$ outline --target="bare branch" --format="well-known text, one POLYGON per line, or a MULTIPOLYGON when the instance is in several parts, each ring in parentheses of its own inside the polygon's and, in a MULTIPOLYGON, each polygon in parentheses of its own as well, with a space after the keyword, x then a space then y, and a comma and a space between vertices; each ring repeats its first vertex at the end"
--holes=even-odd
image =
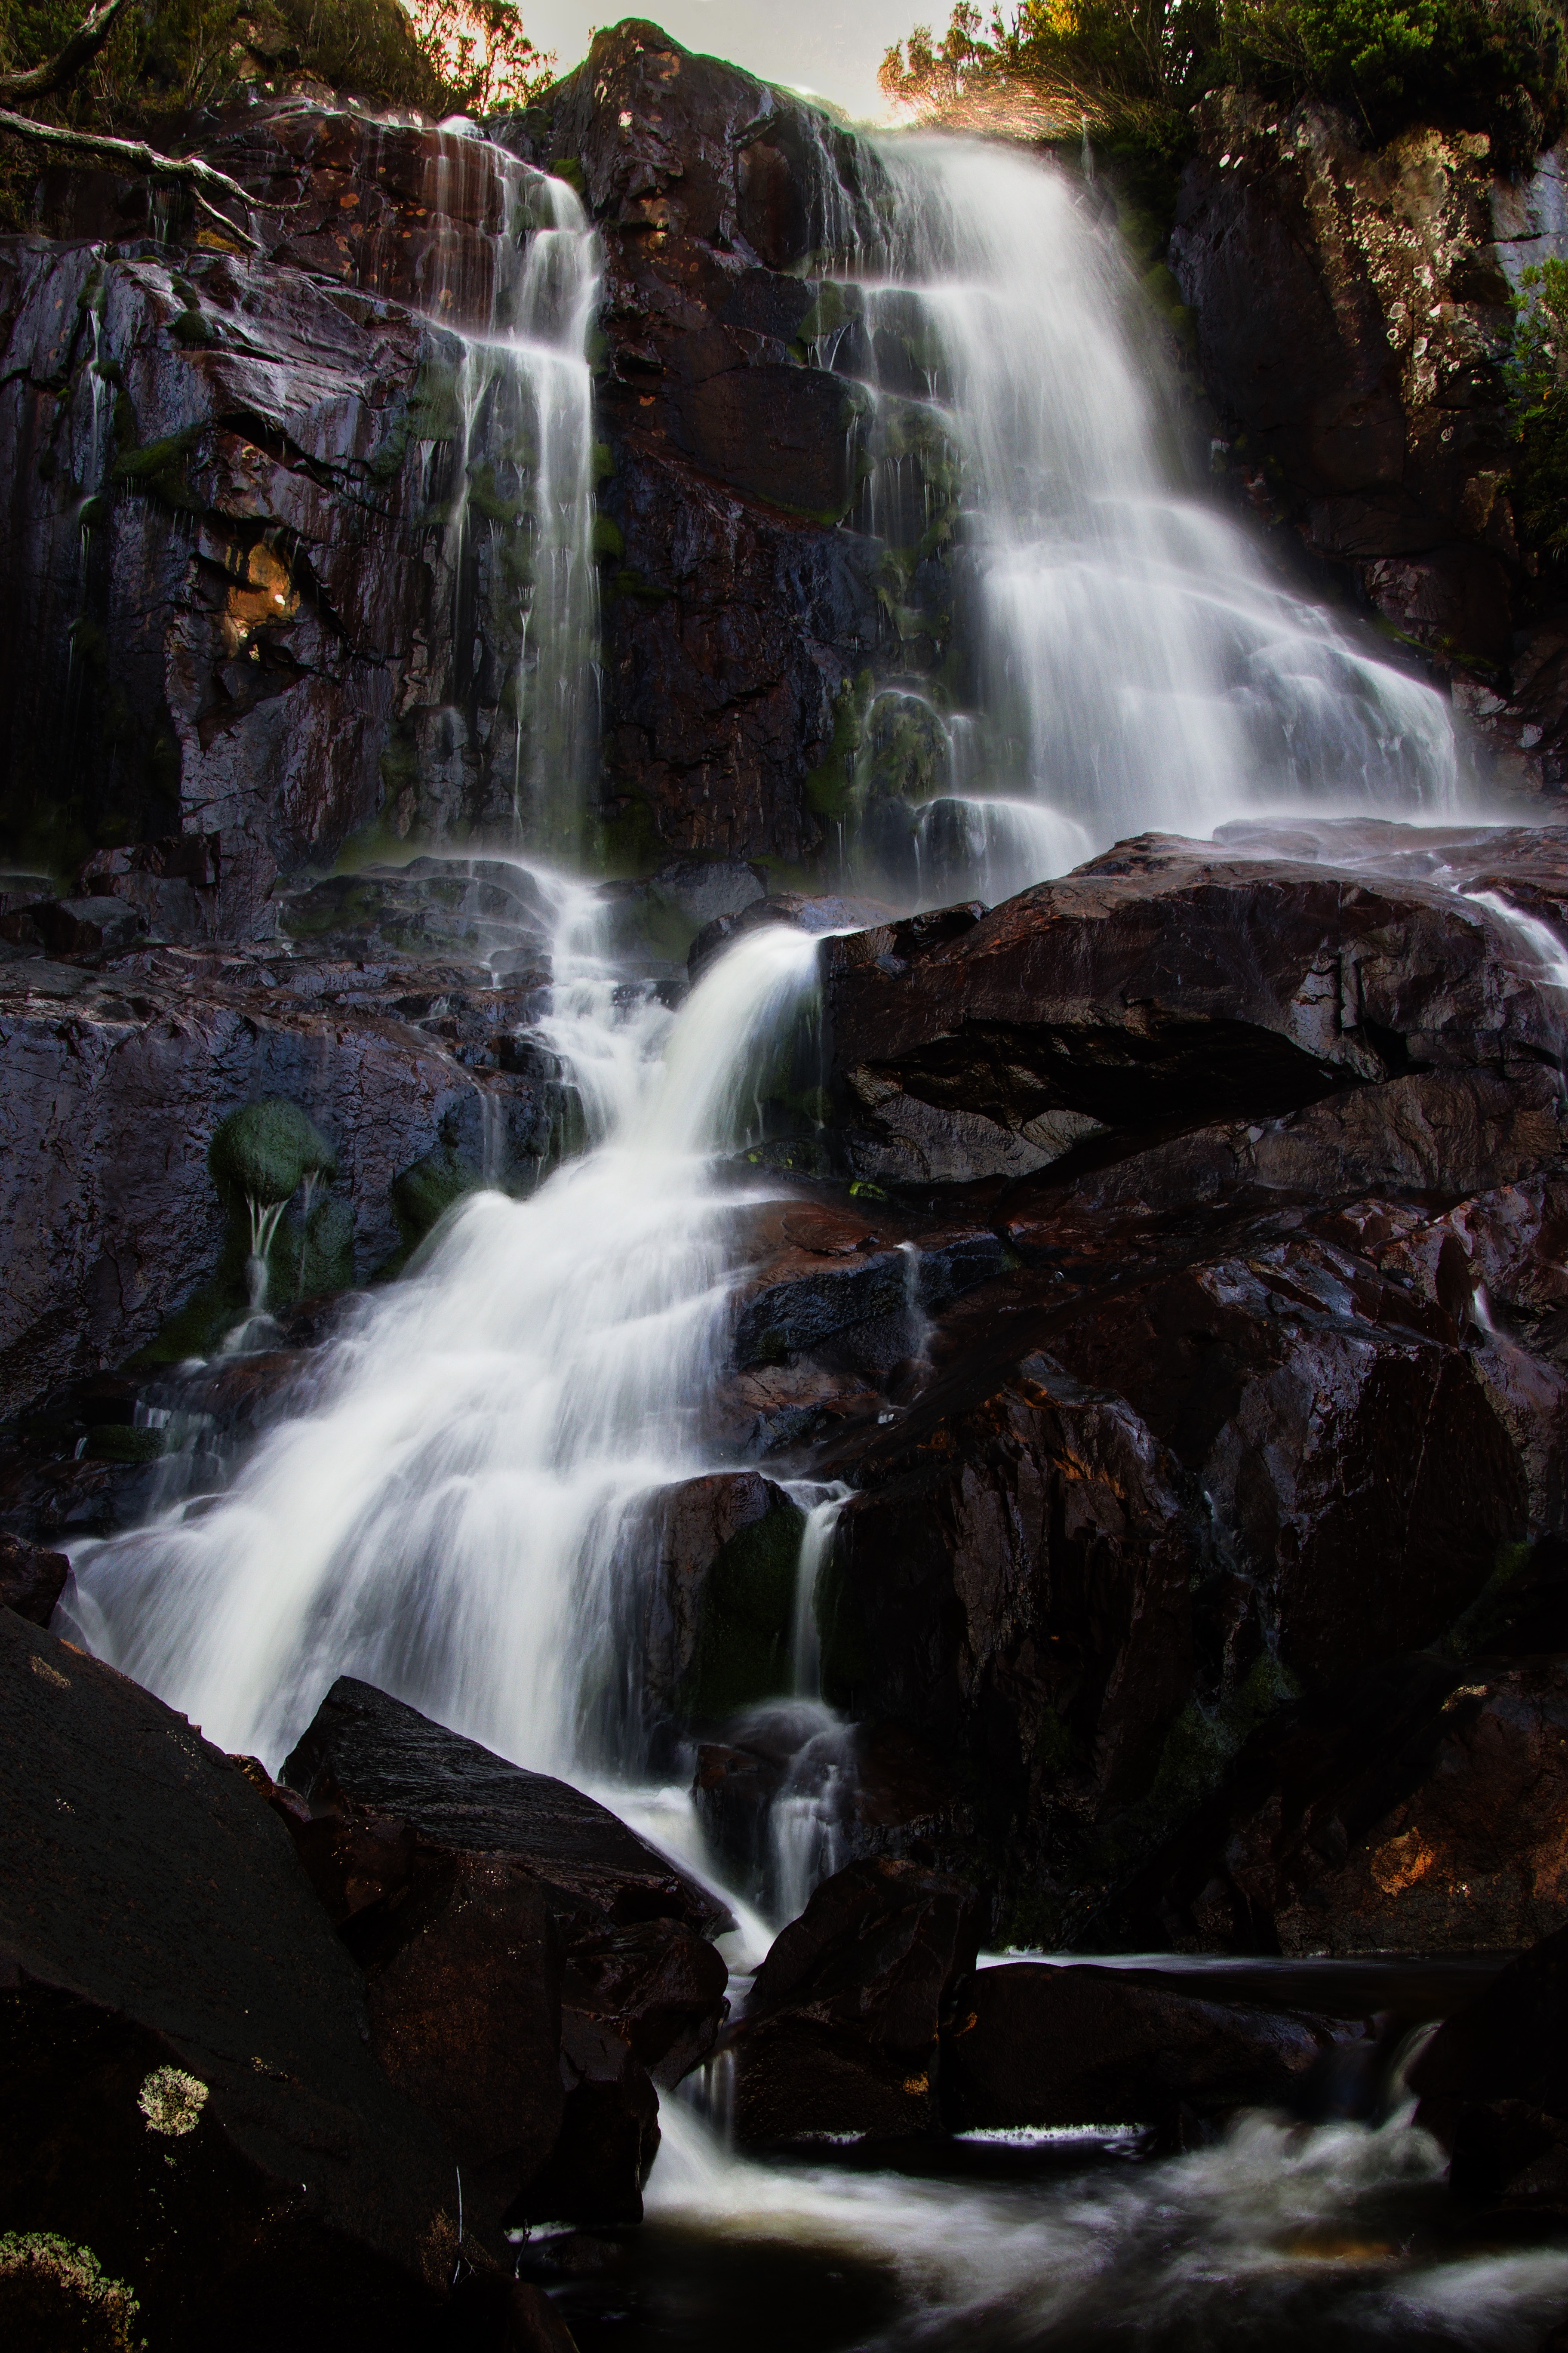
POLYGON ((103 45, 125 6, 128 0, 100 0, 55 58, 34 69, 0 75, 0 100, 10 101, 33 101, 65 88, 79 76, 103 45))
POLYGON ((279 208, 256 198, 226 174, 196 157, 171 158, 141 141, 132 141, 37 122, 29 118, 0 109, 0 132, 20 136, 49 151, 110 164, 190 188, 197 205, 221 225, 226 233, 259 250, 258 240, 219 211, 213 199, 222 195, 251 210, 275 211, 279 208))

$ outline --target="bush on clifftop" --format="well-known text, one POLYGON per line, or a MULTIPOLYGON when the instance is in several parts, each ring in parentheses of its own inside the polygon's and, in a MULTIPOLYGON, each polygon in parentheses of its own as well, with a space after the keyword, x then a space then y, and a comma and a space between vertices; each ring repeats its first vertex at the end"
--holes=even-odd
POLYGON ((1006 113, 1032 100, 1043 135, 1087 127, 1102 136, 1168 145, 1185 137, 1187 111, 1209 90, 1232 83, 1290 101, 1313 96, 1344 108, 1379 142, 1415 121, 1430 121, 1490 135, 1498 163, 1520 164, 1561 135, 1568 114, 1563 22, 1558 0, 1017 0, 1009 22, 998 6, 986 27, 974 0, 961 0, 941 41, 923 26, 887 52, 881 87, 894 101, 929 114, 962 118, 1006 113))

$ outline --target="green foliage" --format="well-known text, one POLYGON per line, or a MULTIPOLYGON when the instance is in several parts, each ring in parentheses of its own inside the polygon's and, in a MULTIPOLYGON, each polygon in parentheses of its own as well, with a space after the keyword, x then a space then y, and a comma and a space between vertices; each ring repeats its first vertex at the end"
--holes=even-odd
POLYGON ((1512 483, 1516 516, 1524 542, 1556 565, 1568 559, 1568 262, 1552 259, 1524 271, 1520 294, 1515 298, 1511 349, 1505 369, 1516 449, 1512 483))
MULTIPOLYGON (((554 57, 539 52, 526 37, 519 0, 147 0, 126 9, 107 43, 75 86, 36 109, 39 118, 99 131, 120 131, 212 103, 244 82, 274 81, 296 71, 380 103, 442 116, 456 111, 479 113, 529 105, 553 79, 554 57)), ((31 68, 57 54, 87 14, 88 0, 0 0, 0 70, 31 68)))
POLYGON ((465 1196, 483 1188, 483 1179, 450 1143, 443 1142, 395 1177, 392 1189, 393 1209, 405 1243, 412 1247, 424 1239, 453 1206, 465 1196))
POLYGON ((1560 0, 1017 0, 1009 20, 997 6, 984 37, 973 0, 960 0, 941 43, 922 26, 887 53, 881 84, 895 102, 932 117, 1005 113, 1009 94, 1031 100, 1035 135, 1067 135, 1085 126, 1101 139, 1160 152, 1188 142, 1187 110, 1209 90, 1233 83, 1289 101, 1312 95, 1345 108, 1379 141, 1420 120, 1489 134, 1498 163, 1517 164, 1558 138, 1568 120, 1568 74, 1560 0))
POLYGON ((28 2232, 0 2235, 0 2337, 16 2348, 48 2346, 75 2353, 130 2353, 146 2343, 135 2331, 140 2306, 129 2287, 106 2276, 92 2252, 54 2233, 28 2232))
POLYGON ((308 1176, 331 1177, 337 1169, 334 1150, 299 1106, 277 1098, 249 1103, 226 1118, 216 1131, 208 1149, 208 1167, 222 1197, 232 1205, 276 1206, 289 1201, 308 1176))

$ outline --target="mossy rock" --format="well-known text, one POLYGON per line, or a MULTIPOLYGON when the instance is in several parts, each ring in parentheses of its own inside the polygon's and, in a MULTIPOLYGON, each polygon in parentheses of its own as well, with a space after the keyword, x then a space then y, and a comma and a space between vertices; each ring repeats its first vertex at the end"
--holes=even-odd
POLYGON ((347 1200, 326 1198, 315 1203, 308 1218, 286 1220, 279 1229, 268 1256, 268 1304, 275 1309, 280 1302, 353 1288, 355 1281, 353 1210, 347 1200))
POLYGON ((483 1189, 483 1177, 451 1144, 442 1143, 398 1175, 392 1187, 393 1209, 406 1245, 411 1247, 422 1240, 458 1201, 468 1194, 483 1189))
POLYGON ((738 1531, 715 1555, 703 1583, 699 1641, 695 1660, 678 1696, 679 1714, 690 1724, 715 1724, 760 1701, 779 1694, 786 1686, 805 1513, 780 1493, 762 1517, 738 1531))
POLYGON ((282 1099, 267 1099, 246 1105, 225 1119, 215 1133, 207 1155, 208 1166, 221 1196, 234 1207, 243 1202, 272 1207, 289 1200, 308 1176, 331 1178, 337 1172, 335 1150, 300 1107, 282 1099))
POLYGON ((126 2285, 106 2276, 92 2252, 54 2233, 30 2232, 0 2235, 0 2337, 18 2353, 47 2348, 70 2353, 128 2353, 145 2343, 137 2331, 138 2301, 126 2285))

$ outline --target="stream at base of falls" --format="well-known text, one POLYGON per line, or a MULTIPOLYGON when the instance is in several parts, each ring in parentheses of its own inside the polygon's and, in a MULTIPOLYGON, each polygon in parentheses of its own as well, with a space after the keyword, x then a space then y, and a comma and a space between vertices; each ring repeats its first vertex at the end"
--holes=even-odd
POLYGON ((617 2242, 569 2234, 525 2249, 524 2267, 556 2297, 584 2353, 722 2353, 741 2337, 753 2353, 837 2353, 837 2348, 994 2348, 994 2353, 1114 2346, 1184 2353, 1399 2347, 1533 2348, 1568 2299, 1568 2251, 1469 2239, 1452 2219, 1442 2152, 1411 2124, 1407 2100, 1380 2125, 1299 2123, 1260 2113, 1241 2115, 1212 2146, 1177 2155, 1154 2154, 1134 2119, 1121 2129, 978 2134, 860 2157, 850 2147, 764 2164, 731 2155, 677 2102, 664 2105, 665 2143, 648 2189, 645 2225, 617 2242))

